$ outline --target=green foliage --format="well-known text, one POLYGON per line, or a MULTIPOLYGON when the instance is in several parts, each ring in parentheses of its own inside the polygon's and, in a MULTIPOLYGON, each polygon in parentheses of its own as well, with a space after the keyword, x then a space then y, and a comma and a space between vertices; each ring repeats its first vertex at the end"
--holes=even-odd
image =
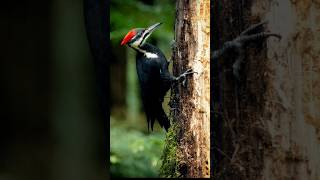
POLYGON ((157 177, 159 173, 160 164, 160 155, 162 152, 164 135, 161 133, 150 133, 150 135, 144 134, 137 130, 129 129, 119 126, 114 126, 111 130, 110 138, 111 144, 111 152, 110 157, 111 169, 110 167, 112 177, 157 177))
POLYGON ((131 29, 140 27, 144 28, 157 22, 164 22, 161 26, 161 32, 155 31, 152 36, 154 38, 168 42, 169 42, 173 39, 174 21, 174 14, 175 10, 173 0, 155 0, 153 5, 148 5, 138 0, 111 0, 110 17, 110 23, 111 27, 110 38, 112 43, 119 43, 126 33, 131 29))

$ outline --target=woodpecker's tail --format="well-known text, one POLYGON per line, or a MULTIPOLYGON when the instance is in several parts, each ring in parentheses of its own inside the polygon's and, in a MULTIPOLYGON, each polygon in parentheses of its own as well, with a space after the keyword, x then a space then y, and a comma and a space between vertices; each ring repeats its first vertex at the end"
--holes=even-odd
POLYGON ((159 103, 161 104, 157 106, 157 119, 161 127, 165 128, 165 129, 168 133, 168 129, 170 128, 170 122, 167 116, 162 107, 162 103, 159 103))
POLYGON ((150 128, 152 132, 155 120, 158 120, 159 124, 163 129, 164 127, 167 132, 170 127, 170 122, 167 116, 162 107, 162 101, 155 101, 150 98, 144 98, 144 109, 146 114, 148 126, 148 132, 150 128))

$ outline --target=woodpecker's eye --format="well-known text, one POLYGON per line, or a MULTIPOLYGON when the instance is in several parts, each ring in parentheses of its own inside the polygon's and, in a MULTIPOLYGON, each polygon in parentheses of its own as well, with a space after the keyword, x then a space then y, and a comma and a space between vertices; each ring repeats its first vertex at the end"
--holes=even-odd
POLYGON ((144 30, 137 33, 139 34, 136 35, 141 36, 144 32, 144 30))

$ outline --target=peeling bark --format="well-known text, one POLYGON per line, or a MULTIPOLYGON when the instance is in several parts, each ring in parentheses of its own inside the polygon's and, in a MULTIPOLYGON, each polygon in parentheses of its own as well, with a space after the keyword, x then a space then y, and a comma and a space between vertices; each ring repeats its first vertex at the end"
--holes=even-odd
POLYGON ((201 1, 179 0, 176 5, 177 10, 176 14, 175 35, 176 47, 173 52, 173 74, 178 75, 191 68, 197 73, 187 77, 186 86, 180 84, 173 87, 171 105, 173 109, 173 123, 176 124, 174 131, 176 133, 177 149, 176 157, 177 161, 176 175, 164 175, 170 177, 178 176, 181 177, 210 177, 210 0, 205 0, 201 1))

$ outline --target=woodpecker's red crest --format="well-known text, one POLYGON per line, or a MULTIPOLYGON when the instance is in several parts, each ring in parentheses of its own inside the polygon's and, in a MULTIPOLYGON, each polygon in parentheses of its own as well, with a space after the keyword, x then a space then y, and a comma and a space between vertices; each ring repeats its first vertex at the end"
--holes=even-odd
POLYGON ((131 39, 132 41, 132 39, 137 33, 134 29, 130 31, 129 31, 123 39, 121 43, 122 46, 127 44, 131 39))

